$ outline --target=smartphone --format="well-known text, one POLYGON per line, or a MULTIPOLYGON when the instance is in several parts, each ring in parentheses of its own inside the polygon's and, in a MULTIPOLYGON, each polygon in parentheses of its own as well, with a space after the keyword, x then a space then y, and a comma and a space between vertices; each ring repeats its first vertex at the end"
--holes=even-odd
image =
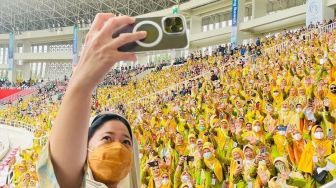
POLYGON ((189 43, 187 35, 187 26, 185 17, 182 15, 172 15, 168 16, 160 17, 140 18, 136 18, 135 23, 124 27, 115 33, 113 34, 112 38, 116 38, 123 33, 131 33, 139 31, 147 31, 147 36, 145 39, 130 43, 127 44, 118 48, 119 51, 126 52, 137 52, 139 53, 149 51, 154 51, 174 49, 183 49, 188 47, 189 43))
POLYGON ((241 164, 241 160, 236 160, 237 165, 240 165, 241 164))
POLYGON ((185 156, 185 160, 188 162, 193 162, 195 158, 193 157, 195 156, 185 156))
POLYGON ((329 128, 328 131, 328 137, 332 137, 333 136, 333 132, 331 128, 329 128))
POLYGON ((159 166, 158 161, 154 161, 147 163, 150 167, 154 167, 159 166))

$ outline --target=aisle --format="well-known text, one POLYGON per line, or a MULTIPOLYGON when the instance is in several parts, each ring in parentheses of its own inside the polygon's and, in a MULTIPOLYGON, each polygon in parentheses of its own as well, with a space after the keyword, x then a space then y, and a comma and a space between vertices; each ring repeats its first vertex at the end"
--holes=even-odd
POLYGON ((11 150, 13 148, 19 147, 23 149, 31 147, 33 142, 33 134, 25 130, 17 128, 6 126, 4 125, 0 125, 0 136, 3 135, 9 136, 8 137, 10 142, 10 146, 11 150))

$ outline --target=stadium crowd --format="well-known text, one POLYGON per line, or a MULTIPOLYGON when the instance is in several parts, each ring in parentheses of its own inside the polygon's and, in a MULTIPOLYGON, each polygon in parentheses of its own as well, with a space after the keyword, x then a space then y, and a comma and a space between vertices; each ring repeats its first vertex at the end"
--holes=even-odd
MULTIPOLYGON (((271 54, 261 54, 265 48, 282 42, 284 38, 261 38, 254 44, 230 50, 229 46, 221 46, 212 52, 203 54, 199 51, 192 53, 183 65, 164 69, 150 73, 141 80, 128 82, 122 86, 105 84, 97 90, 92 103, 92 115, 105 111, 119 112, 124 114, 133 126, 133 131, 140 145, 141 182, 142 188, 169 188, 250 187, 317 187, 333 180, 336 176, 335 130, 336 120, 336 75, 335 71, 336 45, 336 31, 326 33, 317 33, 309 40, 300 37, 303 32, 292 32, 285 34, 288 39, 296 38, 296 45, 271 54)), ((54 86, 47 90, 40 91, 39 95, 29 98, 0 110, 1 118, 20 121, 36 126, 36 140, 32 149, 20 151, 20 161, 13 165, 14 173, 14 184, 19 187, 35 186, 37 182, 35 164, 42 145, 37 139, 48 134, 60 103, 62 92, 58 87, 54 86), (55 94, 61 95, 55 98, 55 94)))

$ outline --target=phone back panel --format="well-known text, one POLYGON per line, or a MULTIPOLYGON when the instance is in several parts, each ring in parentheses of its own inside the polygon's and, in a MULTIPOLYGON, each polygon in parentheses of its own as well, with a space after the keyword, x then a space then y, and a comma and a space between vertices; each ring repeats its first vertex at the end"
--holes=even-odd
MULTIPOLYGON (((164 32, 163 23, 162 21, 163 17, 152 17, 150 18, 137 18, 134 24, 125 27, 115 33, 112 37, 114 38, 118 37, 122 33, 132 33, 135 26, 140 23, 144 21, 150 21, 154 22, 159 26, 162 31, 162 39, 158 43, 158 44, 152 47, 147 47, 141 46, 135 42, 126 44, 118 49, 119 51, 128 52, 137 52, 156 51, 160 50, 179 49, 186 48, 188 45, 188 39, 187 37, 185 19, 183 22, 183 26, 185 29, 183 33, 179 34, 169 34, 164 32)), ((137 31, 147 31, 147 37, 140 42, 147 43, 151 43, 157 39, 159 34, 156 27, 152 25, 148 24, 144 24, 138 28, 137 31)))

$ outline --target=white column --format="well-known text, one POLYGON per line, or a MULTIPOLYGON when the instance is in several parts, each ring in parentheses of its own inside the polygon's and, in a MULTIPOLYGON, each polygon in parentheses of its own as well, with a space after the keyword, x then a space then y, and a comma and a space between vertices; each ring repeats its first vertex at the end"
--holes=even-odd
POLYGON ((22 71, 22 75, 24 80, 29 80, 30 76, 30 71, 31 73, 30 66, 30 65, 27 61, 25 64, 24 62, 22 66, 21 64, 20 70, 22 71))
POLYGON ((324 9, 323 15, 323 19, 326 20, 327 20, 327 22, 331 19, 333 19, 335 15, 335 13, 334 8, 328 7, 327 2, 328 1, 324 0, 322 1, 323 5, 323 11, 324 9))
POLYGON ((269 1, 265 0, 252 0, 252 19, 253 19, 265 16, 267 15, 267 2, 269 1))
POLYGON ((245 12, 245 0, 238 0, 238 24, 237 41, 237 45, 241 44, 242 42, 243 36, 244 34, 241 30, 240 32, 240 27, 239 25, 244 22, 245 12))
POLYGON ((32 53, 31 49, 31 45, 32 46, 30 42, 26 41, 24 41, 23 44, 23 53, 32 53))
POLYGON ((202 32, 202 20, 201 16, 194 15, 190 17, 190 34, 193 34, 202 32))
POLYGON ((140 66, 145 65, 147 65, 148 61, 148 55, 146 54, 140 54, 136 57, 138 58, 138 63, 140 66))
POLYGON ((176 50, 172 50, 171 53, 171 67, 175 61, 176 57, 177 59, 177 54, 176 50))
POLYGON ((238 26, 239 24, 239 23, 243 23, 244 22, 245 12, 245 0, 238 0, 238 26))

